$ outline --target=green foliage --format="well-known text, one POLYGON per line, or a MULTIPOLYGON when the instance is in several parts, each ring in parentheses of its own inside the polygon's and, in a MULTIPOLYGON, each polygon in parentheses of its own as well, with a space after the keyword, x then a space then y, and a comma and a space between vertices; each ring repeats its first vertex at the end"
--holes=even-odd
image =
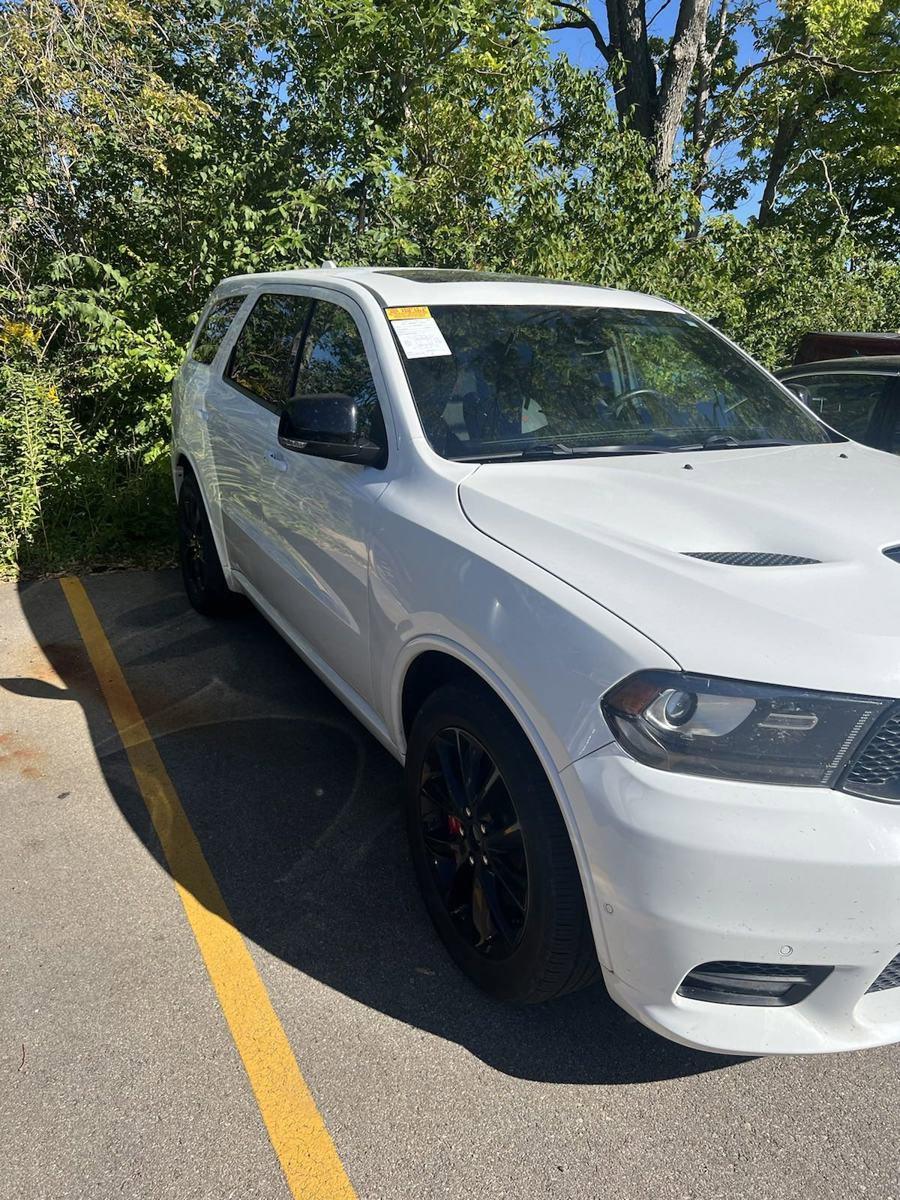
POLYGON ((785 6, 787 16, 798 16, 803 20, 816 50, 831 56, 844 53, 861 39, 870 23, 884 7, 881 0, 788 0, 785 6))
POLYGON ((161 560, 172 551, 171 489, 166 454, 169 386, 194 321, 214 284, 231 273, 313 265, 321 260, 472 267, 567 277, 664 294, 706 315, 770 365, 785 361, 808 328, 900 327, 900 283, 895 251, 900 177, 897 78, 897 6, 887 0, 787 0, 771 19, 751 0, 732 4, 709 68, 709 110, 701 126, 735 149, 727 166, 703 159, 687 108, 681 158, 671 182, 662 188, 651 174, 651 147, 611 105, 611 74, 552 55, 541 27, 555 7, 546 0, 437 0, 416 6, 394 0, 124 0, 3 0, 0 19, 0 563, 6 571, 56 570, 68 565, 161 560), (703 195, 726 210, 769 174, 775 141, 795 102, 800 116, 767 224, 703 215, 703 195), (736 60, 737 21, 752 30, 767 65, 743 78, 736 60), (841 67, 809 59, 841 53, 841 67))
POLYGON ((171 485, 168 456, 161 451, 110 445, 101 434, 87 434, 73 418, 59 390, 59 373, 44 366, 39 357, 39 337, 31 325, 9 322, 0 329, 0 495, 5 499, 0 519, 0 575, 54 571, 71 567, 134 562, 157 563, 170 559, 172 534, 171 485))

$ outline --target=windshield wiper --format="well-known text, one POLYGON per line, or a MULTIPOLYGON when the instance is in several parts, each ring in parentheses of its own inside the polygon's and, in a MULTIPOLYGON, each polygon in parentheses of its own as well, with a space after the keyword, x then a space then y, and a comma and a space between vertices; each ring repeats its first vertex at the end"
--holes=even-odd
POLYGON ((545 441, 532 443, 517 453, 516 457, 525 460, 564 457, 571 457, 575 453, 571 447, 560 441, 545 441))
POLYGON ((722 432, 715 432, 710 434, 701 442, 688 445, 680 445, 676 448, 680 451, 711 450, 720 450, 740 448, 785 446, 805 444, 781 439, 770 439, 766 438, 752 439, 738 439, 734 435, 722 432))
POLYGON ((544 460, 560 458, 577 458, 636 455, 665 453, 683 447, 657 446, 650 446, 646 444, 628 444, 601 446, 572 447, 560 442, 542 442, 529 445, 521 450, 476 454, 457 457, 455 461, 484 463, 544 460))

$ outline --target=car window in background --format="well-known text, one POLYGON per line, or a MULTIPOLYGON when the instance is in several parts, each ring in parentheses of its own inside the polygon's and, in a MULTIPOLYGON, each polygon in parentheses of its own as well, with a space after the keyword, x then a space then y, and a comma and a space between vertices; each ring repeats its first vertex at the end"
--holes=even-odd
POLYGON ((883 406, 884 415, 880 443, 880 447, 894 454, 900 454, 900 375, 895 375, 887 381, 883 406))
POLYGON ((263 293, 248 316, 235 345, 227 376, 242 388, 269 404, 279 408, 287 400, 292 357, 296 341, 302 333, 311 301, 298 295, 263 293))
POLYGON ((244 295, 225 297, 215 302, 210 309, 195 342, 191 355, 192 360, 209 365, 213 360, 220 344, 228 330, 234 317, 244 302, 244 295))
POLYGON ((878 431, 872 425, 875 410, 885 395, 890 377, 883 375, 848 372, 804 376, 785 381, 787 386, 800 385, 807 389, 806 405, 827 423, 845 435, 863 443, 876 444, 878 431))
POLYGON ((680 313, 602 308, 468 305, 429 307, 451 353, 403 360, 426 435, 439 454, 459 459, 515 453, 535 442, 558 441, 574 449, 638 445, 663 450, 702 442, 712 434, 723 433, 735 440, 827 441, 827 434, 800 404, 792 401, 760 369, 697 320, 680 313))
POLYGON ((341 393, 352 397, 356 401, 359 433, 379 445, 384 445, 386 438, 380 404, 363 342, 355 321, 345 308, 323 301, 316 301, 298 367, 294 395, 341 393))

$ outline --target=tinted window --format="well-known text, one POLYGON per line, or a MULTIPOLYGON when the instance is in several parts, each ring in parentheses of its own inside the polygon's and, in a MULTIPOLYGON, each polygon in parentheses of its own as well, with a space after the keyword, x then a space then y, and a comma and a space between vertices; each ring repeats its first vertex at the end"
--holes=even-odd
POLYGON ((303 330, 310 302, 307 298, 295 295, 275 294, 263 294, 258 299, 247 319, 235 345, 228 374, 231 379, 243 388, 271 404, 280 406, 287 398, 292 362, 292 355, 296 342, 303 330))
POLYGON ((800 405, 792 401, 754 365, 693 317, 671 312, 580 307, 470 305, 429 307, 451 353, 405 359, 407 373, 426 434, 434 447, 448 458, 472 459, 517 454, 533 442, 560 441, 574 450, 631 447, 663 450, 702 444, 713 435, 725 435, 730 446, 745 441, 823 442, 827 435, 800 405))
POLYGON ((840 432, 858 441, 866 442, 870 440, 871 426, 876 407, 884 395, 889 379, 882 375, 870 375, 854 372, 850 373, 821 374, 798 377, 786 382, 799 384, 806 388, 809 394, 807 404, 817 415, 840 432))
POLYGON ((206 364, 211 363, 235 315, 243 304, 244 296, 230 296, 215 302, 209 311, 195 342, 191 355, 193 360, 206 364))
POLYGON ((375 386, 360 333, 349 311, 321 300, 315 305, 297 374, 295 395, 342 393, 350 396, 356 401, 360 432, 376 444, 386 445, 383 420, 375 386))

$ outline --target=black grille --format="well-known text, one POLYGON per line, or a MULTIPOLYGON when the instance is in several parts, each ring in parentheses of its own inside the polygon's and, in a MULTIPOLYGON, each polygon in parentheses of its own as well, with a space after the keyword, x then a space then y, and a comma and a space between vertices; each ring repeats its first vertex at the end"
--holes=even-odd
POLYGON ((900 708, 895 706, 862 744, 855 754, 840 784, 840 790, 854 794, 889 801, 900 801, 900 708))
POLYGON ((883 970, 877 978, 870 986, 867 990, 867 994, 897 987, 900 987, 900 954, 898 954, 883 970))
POLYGON ((780 553, 748 552, 731 551, 733 552, 682 552, 687 556, 724 565, 754 567, 790 566, 813 565, 822 561, 816 559, 780 553))

